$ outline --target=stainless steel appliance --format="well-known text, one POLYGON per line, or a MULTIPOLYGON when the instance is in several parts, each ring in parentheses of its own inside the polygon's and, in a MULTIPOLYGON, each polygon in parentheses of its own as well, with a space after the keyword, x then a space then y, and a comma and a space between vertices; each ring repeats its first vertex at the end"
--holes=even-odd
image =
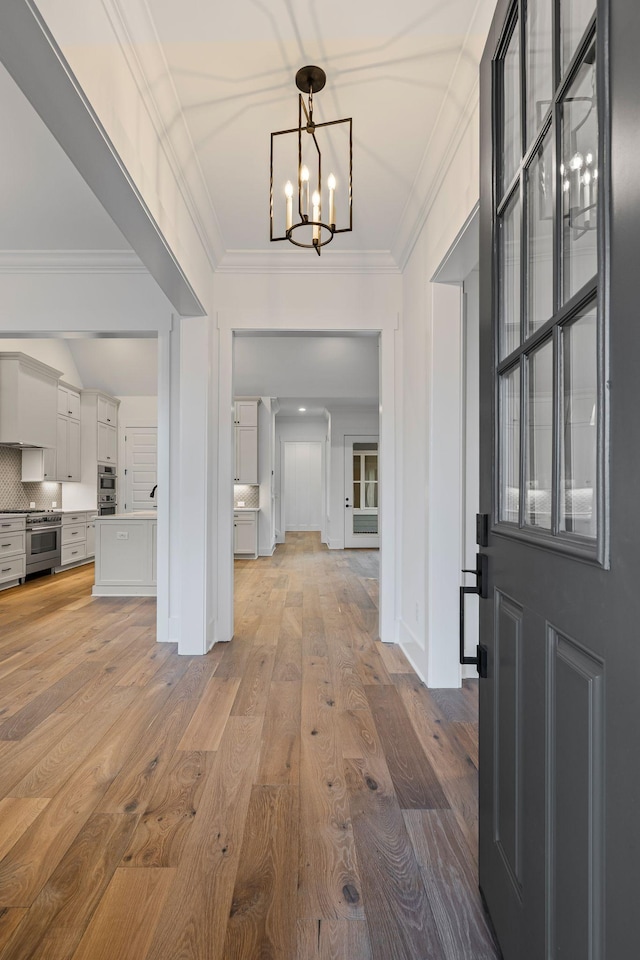
POLYGON ((103 494, 108 494, 112 495, 115 502, 117 489, 117 481, 116 468, 114 465, 102 464, 98 464, 97 473, 97 488, 98 498, 103 494))
POLYGON ((60 514, 37 512, 26 514, 26 575, 59 566, 61 562, 61 535, 62 519, 60 514))

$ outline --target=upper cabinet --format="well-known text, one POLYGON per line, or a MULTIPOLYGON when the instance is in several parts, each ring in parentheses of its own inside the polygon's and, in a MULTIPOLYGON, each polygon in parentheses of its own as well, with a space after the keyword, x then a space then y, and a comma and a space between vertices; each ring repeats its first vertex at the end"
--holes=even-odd
POLYGON ((117 460, 117 430, 115 426, 111 426, 99 421, 97 425, 97 463, 115 464, 117 460))
POLYGON ((66 384, 61 381, 58 385, 58 404, 57 411, 59 415, 72 418, 79 421, 80 419, 80 392, 74 388, 66 384))
POLYGON ((234 472, 234 482, 244 484, 258 484, 258 408, 259 398, 236 399, 234 406, 234 439, 235 443, 234 472))
POLYGON ((54 481, 63 482, 79 482, 81 478, 81 436, 80 413, 80 392, 75 388, 61 381, 57 385, 56 445, 42 449, 30 449, 22 451, 22 482, 54 481))
POLYGON ((258 427, 258 406, 259 400, 255 399, 236 399, 234 406, 234 425, 246 427, 258 427))
POLYGON ((5 352, 0 354, 0 445, 5 445, 55 448, 57 440, 57 391, 60 372, 22 353, 5 352))
POLYGON ((87 476, 92 476, 95 483, 95 472, 97 463, 117 465, 117 429, 119 400, 96 390, 83 390, 81 396, 83 440, 83 470, 86 466, 87 476), (84 449, 85 441, 88 446, 84 449))
POLYGON ((117 424, 117 417, 119 401, 105 395, 97 395, 97 418, 98 422, 113 426, 115 428, 117 424))

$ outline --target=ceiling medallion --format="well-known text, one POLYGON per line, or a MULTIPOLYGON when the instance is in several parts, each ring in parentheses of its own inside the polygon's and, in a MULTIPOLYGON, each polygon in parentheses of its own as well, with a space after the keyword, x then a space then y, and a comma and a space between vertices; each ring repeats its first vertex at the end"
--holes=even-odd
POLYGON ((352 231, 352 163, 353 145, 352 118, 316 123, 313 114, 313 95, 324 89, 327 74, 318 66, 304 66, 296 73, 296 86, 300 90, 298 108, 298 127, 271 133, 270 182, 270 241, 288 240, 296 246, 315 250, 320 256, 322 247, 331 242, 336 234, 352 231), (329 173, 323 191, 322 152, 329 158, 329 173), (274 199, 274 182, 278 184, 277 195, 274 199))

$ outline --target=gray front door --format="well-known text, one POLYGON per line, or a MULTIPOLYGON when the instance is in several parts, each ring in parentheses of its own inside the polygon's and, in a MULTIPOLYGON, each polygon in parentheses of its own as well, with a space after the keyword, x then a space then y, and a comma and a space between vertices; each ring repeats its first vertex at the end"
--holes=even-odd
POLYGON ((489 517, 489 534, 479 551, 488 554, 488 599, 480 601, 480 638, 489 655, 480 695, 480 881, 506 960, 622 960, 637 956, 638 866, 640 862, 640 749, 637 745, 640 656, 640 296, 640 7, 636 1, 549 0, 499 0, 481 68, 481 508, 489 517))

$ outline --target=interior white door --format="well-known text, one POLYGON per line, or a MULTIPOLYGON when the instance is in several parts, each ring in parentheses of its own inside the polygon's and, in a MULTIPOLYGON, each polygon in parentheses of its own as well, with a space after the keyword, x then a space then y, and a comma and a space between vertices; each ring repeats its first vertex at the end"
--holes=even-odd
POLYGON ((322 442, 304 442, 284 441, 283 446, 283 483, 284 527, 285 531, 321 531, 322 523, 322 442))
POLYGON ((379 548, 379 436, 346 436, 344 453, 345 457, 345 548, 361 547, 379 548))
POLYGON ((127 512, 155 509, 157 505, 157 497, 151 498, 150 494, 157 481, 157 427, 127 427, 125 433, 125 459, 124 500, 119 496, 119 508, 127 512))

